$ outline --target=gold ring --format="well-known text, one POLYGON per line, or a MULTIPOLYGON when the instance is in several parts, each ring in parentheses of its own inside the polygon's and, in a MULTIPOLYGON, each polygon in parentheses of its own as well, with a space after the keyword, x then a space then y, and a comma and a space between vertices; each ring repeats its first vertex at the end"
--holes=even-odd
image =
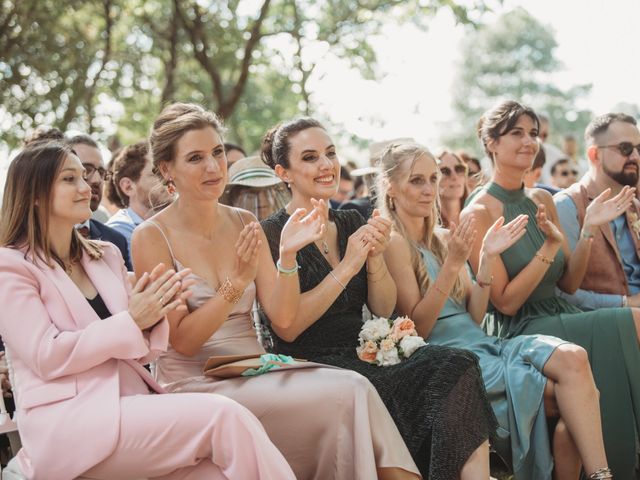
POLYGON ((160 300, 161 304, 164 305, 165 303, 164 295, 161 295, 160 300))

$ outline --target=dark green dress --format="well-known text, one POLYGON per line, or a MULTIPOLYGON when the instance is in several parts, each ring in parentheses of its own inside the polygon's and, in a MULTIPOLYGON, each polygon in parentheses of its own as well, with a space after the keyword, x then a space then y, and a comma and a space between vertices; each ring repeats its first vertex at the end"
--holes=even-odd
MULTIPOLYGON (((611 308, 584 312, 555 295, 555 288, 564 271, 565 258, 561 249, 540 283, 514 316, 510 316, 493 309, 487 316, 485 326, 488 333, 507 338, 520 335, 541 334, 550 335, 570 341, 583 347, 588 353, 596 384, 599 389, 603 429, 607 458, 616 480, 624 480, 637 478, 636 464, 638 460, 637 433, 640 429, 640 352, 631 310, 627 308, 611 308)), ((529 218, 525 236, 500 256, 511 280, 531 262, 546 238, 538 226, 536 220, 537 205, 524 193, 524 189, 507 190, 493 182, 484 187, 488 193, 503 203, 503 213, 506 223, 521 214, 527 214, 529 218)))

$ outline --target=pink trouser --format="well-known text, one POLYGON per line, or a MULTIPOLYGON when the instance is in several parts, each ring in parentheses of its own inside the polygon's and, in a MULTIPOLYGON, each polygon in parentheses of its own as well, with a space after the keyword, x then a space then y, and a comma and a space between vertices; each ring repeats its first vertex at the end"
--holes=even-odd
POLYGON ((280 480, 295 479, 293 472, 282 455, 270 441, 261 424, 249 410, 231 399, 216 394, 180 393, 181 394, 136 395, 121 398, 120 436, 114 451, 109 457, 86 472, 83 476, 98 479, 157 478, 165 480, 237 479, 242 480, 280 480))

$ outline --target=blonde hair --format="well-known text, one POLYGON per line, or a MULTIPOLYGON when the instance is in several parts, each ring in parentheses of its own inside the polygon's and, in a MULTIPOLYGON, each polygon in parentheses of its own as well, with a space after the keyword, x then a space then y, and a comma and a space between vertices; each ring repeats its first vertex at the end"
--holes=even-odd
MULTIPOLYGON (((52 203, 53 185, 67 156, 74 153, 70 147, 55 141, 43 141, 29 144, 15 157, 9 166, 0 217, 0 246, 25 250, 25 258, 30 252, 34 259, 39 259, 53 268, 52 261, 58 263, 63 269, 67 267, 52 246, 49 239, 49 217, 52 203)), ((103 252, 100 245, 83 237, 74 229, 71 239, 70 262, 78 262, 85 251, 93 259, 101 259, 103 252)))
MULTIPOLYGON (((406 171, 411 172, 418 158, 426 156, 437 164, 436 159, 426 147, 416 143, 394 143, 386 147, 381 156, 379 162, 380 173, 378 177, 377 194, 376 202, 381 214, 392 221, 392 228, 409 242, 411 254, 411 262, 422 296, 426 293, 431 281, 420 252, 421 247, 429 250, 442 266, 448 252, 446 244, 435 233, 435 229, 440 226, 440 212, 439 196, 435 194, 430 215, 425 218, 425 227, 421 239, 416 242, 411 238, 396 211, 388 194, 389 187, 392 183, 399 186, 402 179, 400 165, 409 164, 406 171)), ((449 295, 458 302, 462 301, 466 293, 461 270, 449 295)), ((441 176, 438 171, 438 181, 441 176)))

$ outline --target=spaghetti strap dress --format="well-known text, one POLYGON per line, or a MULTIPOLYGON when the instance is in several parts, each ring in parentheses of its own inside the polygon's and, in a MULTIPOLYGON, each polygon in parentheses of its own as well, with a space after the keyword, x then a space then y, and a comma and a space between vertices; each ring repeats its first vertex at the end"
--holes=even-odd
MULTIPOLYGON (((640 429, 640 351, 631 310, 627 308, 609 308, 588 312, 584 312, 555 295, 555 288, 564 271, 566 258, 560 249, 540 283, 515 315, 507 315, 492 308, 484 321, 488 333, 507 338, 533 334, 545 334, 561 338, 581 346, 587 350, 595 381, 599 390, 604 439, 608 462, 616 480, 630 480, 639 478, 637 469, 638 457, 638 433, 640 429)), ((525 193, 524 189, 508 190, 493 182, 485 187, 487 193, 502 202, 505 224, 521 214, 529 215, 525 235, 514 245, 501 254, 509 279, 513 278, 534 259, 536 253, 545 241, 545 236, 538 226, 536 219, 537 206, 525 193)))
MULTIPOLYGON (((446 301, 427 340, 431 344, 462 348, 472 352, 478 356, 487 394, 499 424, 492 446, 507 465, 511 465, 516 479, 551 480, 554 465, 549 439, 543 396, 547 379, 542 372, 544 366, 557 346, 567 342, 558 338, 545 335, 525 335, 507 339, 502 339, 488 335, 474 322, 465 305, 449 297, 446 301)), ((431 279, 436 279, 442 266, 430 250, 421 248, 422 259, 431 279)))
MULTIPOLYGON (((272 371, 258 376, 220 379, 202 375, 204 366, 210 356, 266 353, 258 341, 252 315, 256 289, 253 283, 248 287, 223 324, 204 344, 194 356, 184 356, 171 347, 159 357, 154 366, 156 380, 169 391, 175 393, 189 392, 214 393, 231 398, 250 410, 261 422, 271 440, 289 463, 298 480, 369 480, 377 477, 377 467, 398 468, 418 474, 418 470, 393 421, 376 391, 367 379, 351 371, 319 365, 315 368, 295 370, 272 371)), ((189 312, 194 311, 215 295, 217 291, 202 278, 192 272, 187 278, 195 281, 191 288, 193 294, 187 301, 189 312)), ((161 226, 150 220, 146 220, 160 229, 166 241, 177 271, 185 268, 174 256, 169 242, 161 226)))
MULTIPOLYGON (((398 427, 422 475, 432 480, 457 479, 462 467, 470 455, 495 432, 496 421, 487 398, 477 358, 473 353, 463 350, 431 345, 420 348, 408 359, 395 366, 379 367, 360 360, 356 354, 359 333, 363 323, 363 307, 367 298, 367 282, 366 271, 363 267, 323 316, 292 342, 281 340, 272 329, 274 351, 356 371, 368 378, 377 390, 398 427)), ((301 293, 311 290, 329 274, 332 268, 313 243, 298 251, 297 258, 301 293)), ((330 210, 330 217, 337 226, 340 257, 344 256, 349 236, 366 222, 356 210, 330 210)), ((280 233, 290 215, 283 209, 262 222, 274 261, 278 258, 280 233)))

